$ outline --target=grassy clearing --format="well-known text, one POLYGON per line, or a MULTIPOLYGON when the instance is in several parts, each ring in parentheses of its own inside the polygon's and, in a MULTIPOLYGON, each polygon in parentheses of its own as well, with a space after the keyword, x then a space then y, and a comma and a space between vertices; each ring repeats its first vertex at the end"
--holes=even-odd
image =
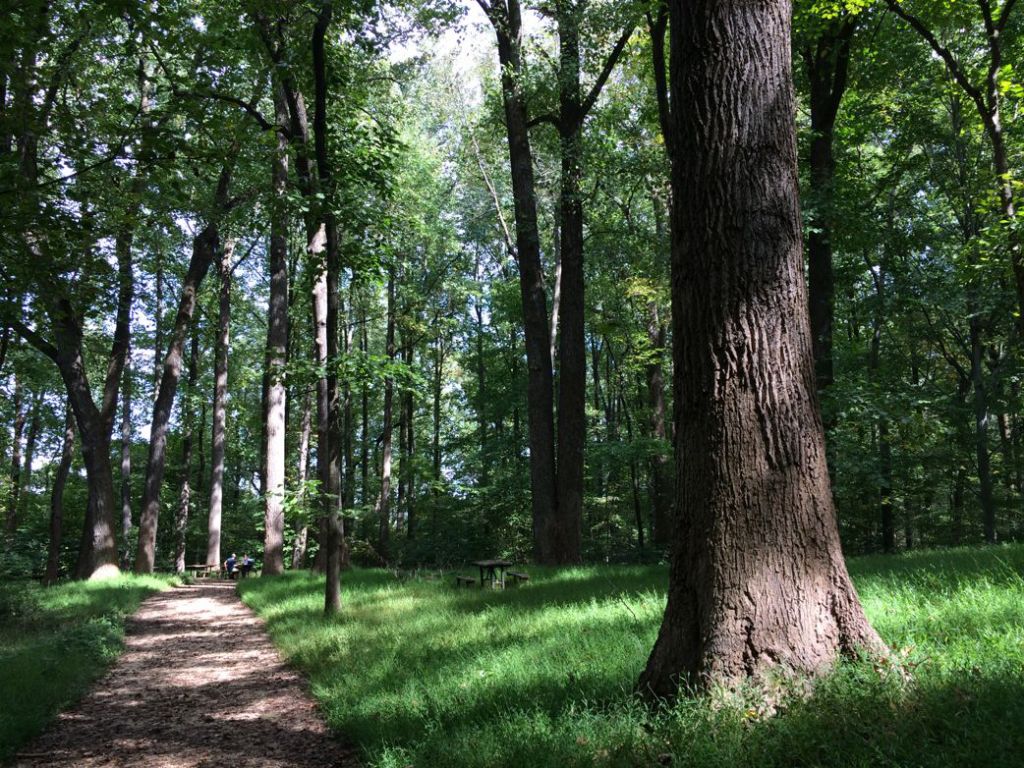
POLYGON ((8 762, 22 745, 42 730, 55 714, 81 696, 98 676, 102 674, 121 650, 125 618, 133 612, 144 598, 168 585, 166 578, 123 576, 113 580, 69 583, 45 590, 34 582, 22 581, 0 585, 0 763, 8 762))
POLYGON ((846 664, 817 686, 812 696, 772 718, 760 718, 752 707, 710 705, 706 699, 685 701, 669 711, 651 714, 635 703, 630 692, 653 642, 663 606, 666 571, 657 567, 586 567, 556 572, 532 567, 530 585, 500 593, 453 589, 450 580, 399 582, 383 571, 359 571, 345 576, 343 616, 332 621, 321 618, 322 582, 304 573, 242 583, 243 599, 267 619, 271 634, 287 656, 306 673, 332 727, 362 746, 368 765, 382 768, 486 766, 685 766, 1024 766, 1024 546, 961 550, 853 560, 851 568, 872 622, 913 671, 912 680, 863 664, 846 664))

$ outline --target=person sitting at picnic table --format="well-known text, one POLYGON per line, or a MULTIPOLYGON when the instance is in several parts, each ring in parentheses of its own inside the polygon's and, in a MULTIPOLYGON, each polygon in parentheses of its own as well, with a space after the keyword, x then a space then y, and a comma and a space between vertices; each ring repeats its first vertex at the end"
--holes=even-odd
POLYGON ((243 554, 241 565, 241 574, 242 578, 246 578, 249 574, 255 561, 246 554, 243 554))
POLYGON ((230 580, 236 578, 236 566, 237 560, 236 556, 233 552, 225 562, 224 567, 230 580))

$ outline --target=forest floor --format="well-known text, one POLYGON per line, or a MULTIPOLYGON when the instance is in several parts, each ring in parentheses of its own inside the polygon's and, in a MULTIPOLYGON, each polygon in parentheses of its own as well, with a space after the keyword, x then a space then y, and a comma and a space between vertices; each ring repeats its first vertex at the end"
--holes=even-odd
POLYGON ((323 723, 301 677, 285 665, 267 637, 262 622, 240 602, 233 582, 200 582, 194 585, 175 587, 148 598, 128 622, 125 653, 76 705, 62 713, 42 735, 19 750, 13 765, 35 768, 46 766, 85 768, 320 768, 359 765, 352 751, 339 744, 323 723))
POLYGON ((677 768, 986 768, 1024 764, 1024 544, 853 558, 848 563, 869 617, 893 651, 892 663, 848 662, 817 683, 806 697, 795 697, 769 712, 755 693, 734 699, 685 698, 674 706, 652 711, 635 700, 633 689, 652 647, 664 609, 667 569, 663 566, 587 566, 559 569, 528 567, 530 583, 503 591, 455 588, 453 575, 399 579, 390 571, 357 569, 342 575, 343 610, 338 617, 323 617, 323 578, 300 572, 270 579, 250 579, 241 585, 242 599, 266 619, 271 637, 308 680, 330 726, 360 746, 363 763, 374 768, 650 768, 665 764, 677 768))

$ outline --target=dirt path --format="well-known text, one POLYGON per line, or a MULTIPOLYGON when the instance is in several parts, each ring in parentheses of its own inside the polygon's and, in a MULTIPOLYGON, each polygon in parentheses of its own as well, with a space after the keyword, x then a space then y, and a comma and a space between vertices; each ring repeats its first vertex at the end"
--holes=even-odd
POLYGON ((63 768, 296 768, 357 767, 355 754, 331 738, 299 676, 284 665, 255 615, 238 599, 232 582, 212 582, 171 589, 147 599, 129 622, 125 653, 82 701, 62 714, 44 734, 20 751, 15 765, 28 767, 59 766, 63 768))

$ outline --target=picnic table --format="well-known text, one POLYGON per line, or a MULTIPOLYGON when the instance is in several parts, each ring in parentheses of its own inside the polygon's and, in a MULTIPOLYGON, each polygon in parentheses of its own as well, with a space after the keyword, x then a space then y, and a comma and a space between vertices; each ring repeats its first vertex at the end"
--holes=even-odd
POLYGON ((477 566, 480 570, 480 581, 481 587, 484 585, 485 579, 490 582, 492 589, 496 581, 503 589, 505 585, 505 570, 514 564, 509 561, 497 559, 487 560, 474 561, 472 564, 477 566))
POLYGON ((219 570, 219 566, 206 564, 195 564, 193 565, 186 565, 185 570, 194 574, 198 578, 205 576, 209 576, 211 572, 219 570))

